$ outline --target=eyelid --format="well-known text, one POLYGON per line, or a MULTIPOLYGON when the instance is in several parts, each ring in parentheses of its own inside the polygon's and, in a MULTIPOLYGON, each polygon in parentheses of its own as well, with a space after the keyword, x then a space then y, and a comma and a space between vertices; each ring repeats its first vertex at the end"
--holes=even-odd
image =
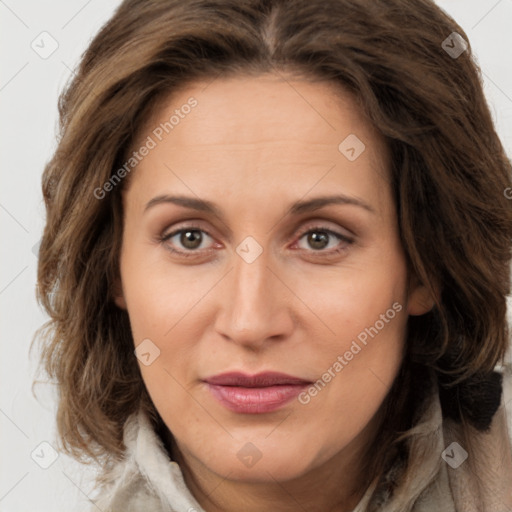
POLYGON ((346 234, 339 232, 342 228, 338 227, 332 228, 327 224, 331 221, 319 219, 308 222, 306 226, 300 229, 297 236, 301 237, 312 230, 324 231, 344 238, 351 239, 356 235, 346 228, 343 228, 348 233, 346 234))
MULTIPOLYGON (((299 230, 297 235, 299 238, 310 231, 315 229, 325 231, 331 234, 342 237, 342 238, 351 239, 356 235, 345 227, 344 229, 350 234, 345 234, 337 232, 337 228, 331 228, 322 223, 332 222, 325 219, 317 219, 310 221, 306 221, 306 225, 299 230)), ((203 232, 212 238, 215 238, 209 231, 200 225, 197 221, 192 220, 190 221, 182 221, 186 224, 181 225, 180 223, 167 233, 165 232, 158 238, 161 239, 163 238, 168 239, 182 231, 187 230, 198 230, 203 232)), ((296 231, 295 227, 292 232, 296 231)))
MULTIPOLYGON (((158 241, 164 243, 180 233, 188 230, 191 231, 199 231, 214 239, 215 237, 209 233, 210 232, 197 224, 191 223, 183 225, 179 225, 175 227, 169 232, 164 231, 162 235, 158 236, 158 241)), ((191 254, 198 253, 201 251, 199 250, 193 251, 185 251, 191 254)), ((203 249, 202 251, 207 251, 212 249, 203 249)), ((183 250, 179 250, 175 252, 180 252, 183 250)))
POLYGON ((293 246, 297 245, 302 238, 307 234, 313 232, 322 232, 327 233, 330 237, 334 237, 338 240, 338 244, 346 244, 345 246, 334 248, 327 250, 303 250, 306 252, 312 253, 313 255, 317 254, 322 257, 326 258, 339 256, 342 253, 348 249, 346 245, 351 245, 355 243, 355 238, 351 235, 344 234, 325 225, 324 226, 321 222, 314 225, 311 225, 301 230, 297 236, 297 241, 293 243, 293 246))

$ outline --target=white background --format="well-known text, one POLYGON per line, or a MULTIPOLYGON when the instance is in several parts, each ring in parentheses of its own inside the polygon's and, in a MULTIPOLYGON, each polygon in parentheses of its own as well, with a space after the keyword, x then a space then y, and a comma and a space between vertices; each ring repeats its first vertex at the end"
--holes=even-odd
MULTIPOLYGON (((0 78, 1 159, 0 220, 2 232, 0 278, 0 309, 2 313, 2 332, 0 366, 0 512, 42 512, 87 511, 92 507, 86 496, 90 493, 93 471, 76 463, 62 453, 48 469, 43 469, 30 457, 33 451, 40 456, 39 460, 49 460, 49 446, 39 444, 45 442, 55 445, 55 402, 50 385, 35 387, 39 401, 31 395, 31 383, 35 376, 37 351, 30 358, 28 350, 34 331, 47 319, 35 301, 35 287, 37 260, 37 246, 44 224, 44 211, 41 192, 41 174, 56 145, 58 96, 92 37, 111 15, 120 2, 112 0, 54 0, 47 2, 32 0, 0 0, 0 48, 2 63, 0 78), (31 43, 44 31, 48 31, 60 46, 49 58, 43 60, 31 47, 31 43)), ((483 72, 486 93, 498 131, 512 159, 512 0, 438 0, 438 4, 454 17, 467 33, 483 72)))

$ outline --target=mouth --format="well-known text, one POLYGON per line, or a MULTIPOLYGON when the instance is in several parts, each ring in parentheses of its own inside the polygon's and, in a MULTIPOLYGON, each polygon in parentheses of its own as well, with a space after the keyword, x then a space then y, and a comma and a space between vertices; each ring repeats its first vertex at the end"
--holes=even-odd
POLYGON ((304 379, 276 372, 266 372, 253 375, 247 375, 240 372, 229 372, 204 379, 208 389, 214 398, 225 407, 233 412, 249 414, 260 414, 274 411, 283 407, 301 393, 312 382, 304 379))

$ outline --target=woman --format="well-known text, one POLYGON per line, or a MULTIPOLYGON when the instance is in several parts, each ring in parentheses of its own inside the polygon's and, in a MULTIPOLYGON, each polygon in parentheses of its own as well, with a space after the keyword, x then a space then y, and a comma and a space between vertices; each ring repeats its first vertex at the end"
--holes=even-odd
POLYGON ((494 128, 464 30, 431 1, 263 0, 125 1, 93 40, 60 103, 61 139, 42 179, 48 218, 40 250, 38 297, 52 318, 43 333, 43 363, 61 389, 57 421, 64 450, 82 461, 101 464, 94 510, 253 511, 512 511, 512 449, 506 420, 502 365, 508 348, 506 298, 510 290, 512 211, 504 192, 510 185, 511 167, 494 128))

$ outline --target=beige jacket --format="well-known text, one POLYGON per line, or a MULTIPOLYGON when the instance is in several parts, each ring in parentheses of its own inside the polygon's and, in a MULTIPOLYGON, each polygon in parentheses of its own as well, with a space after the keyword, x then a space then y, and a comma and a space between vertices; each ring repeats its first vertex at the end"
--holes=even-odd
MULTIPOLYGON (((457 424, 448 419, 443 420, 438 393, 432 395, 428 408, 422 419, 413 429, 415 433, 410 442, 410 453, 414 460, 423 460, 419 471, 410 475, 389 502, 374 493, 376 481, 371 485, 353 512, 365 512, 369 503, 380 503, 379 510, 386 512, 512 512, 512 370, 508 367, 504 372, 504 391, 501 405, 494 417, 490 431, 486 433, 475 432, 469 448, 460 437, 457 424), (464 460, 466 450, 472 453, 478 472, 479 484, 469 469, 468 459, 464 460)), ((124 440, 127 447, 126 457, 109 475, 110 483, 102 488, 90 511, 115 512, 205 512, 187 488, 180 468, 176 462, 171 461, 163 444, 152 428, 147 417, 140 412, 128 419, 124 431, 124 440)))

